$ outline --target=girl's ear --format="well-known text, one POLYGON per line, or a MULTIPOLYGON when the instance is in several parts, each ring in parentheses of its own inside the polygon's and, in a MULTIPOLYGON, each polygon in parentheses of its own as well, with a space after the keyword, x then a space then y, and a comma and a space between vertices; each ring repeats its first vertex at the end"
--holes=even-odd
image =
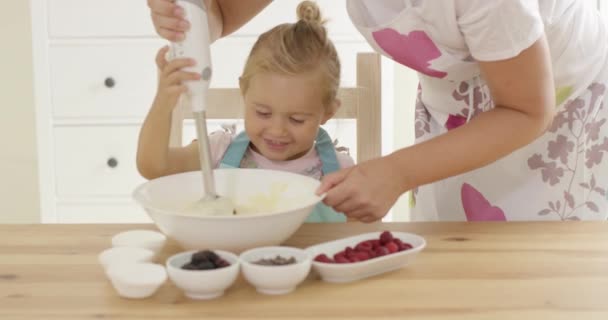
POLYGON ((341 105, 341 101, 338 99, 336 99, 330 103, 327 107, 325 112, 321 120, 321 125, 323 125, 336 114, 341 105))

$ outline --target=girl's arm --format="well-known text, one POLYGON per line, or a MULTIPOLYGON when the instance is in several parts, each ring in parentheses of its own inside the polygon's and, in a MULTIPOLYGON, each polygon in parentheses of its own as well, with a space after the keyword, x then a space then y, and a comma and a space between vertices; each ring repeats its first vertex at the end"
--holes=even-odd
POLYGON ((163 176, 176 173, 197 170, 201 169, 198 159, 198 145, 193 143, 185 147, 170 148, 169 143, 171 127, 172 112, 178 101, 180 94, 187 90, 181 82, 185 80, 194 80, 198 78, 199 74, 182 71, 180 69, 193 63, 188 59, 177 59, 170 62, 165 61, 165 54, 169 48, 165 47, 158 52, 156 59, 159 70, 159 83, 156 96, 153 103, 140 131, 137 154, 137 167, 141 175, 148 179, 152 179, 163 176))

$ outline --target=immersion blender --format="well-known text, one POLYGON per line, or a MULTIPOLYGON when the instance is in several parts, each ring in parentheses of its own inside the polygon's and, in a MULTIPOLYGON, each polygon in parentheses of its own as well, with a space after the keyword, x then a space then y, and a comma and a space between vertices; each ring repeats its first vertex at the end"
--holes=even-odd
POLYGON ((185 33, 184 41, 171 43, 171 50, 174 58, 191 58, 197 61, 195 65, 183 69, 187 71, 201 74, 200 80, 186 82, 189 91, 182 97, 182 102, 191 108, 195 121, 199 151, 199 158, 203 180, 204 195, 202 201, 196 205, 209 214, 233 214, 234 206, 230 200, 224 197, 219 197, 216 191, 212 166, 206 119, 206 113, 207 95, 212 74, 210 50, 210 41, 207 9, 202 0, 177 0, 176 3, 184 9, 185 18, 190 24, 190 30, 185 33))

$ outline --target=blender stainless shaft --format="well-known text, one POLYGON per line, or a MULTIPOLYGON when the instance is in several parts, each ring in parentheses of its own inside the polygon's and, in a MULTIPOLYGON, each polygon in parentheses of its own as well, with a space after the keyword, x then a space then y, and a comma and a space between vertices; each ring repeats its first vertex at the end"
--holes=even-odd
POLYGON ((210 147, 208 136, 208 133, 206 121, 206 115, 205 111, 200 111, 192 113, 195 121, 199 151, 199 160, 202 172, 204 191, 205 189, 203 200, 213 200, 217 198, 217 193, 216 193, 214 176, 212 167, 210 147))

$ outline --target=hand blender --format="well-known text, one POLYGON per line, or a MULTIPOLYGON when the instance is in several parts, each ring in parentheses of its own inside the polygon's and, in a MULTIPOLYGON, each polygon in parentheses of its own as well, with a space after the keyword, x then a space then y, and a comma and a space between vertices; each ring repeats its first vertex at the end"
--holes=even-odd
POLYGON ((202 200, 195 205, 205 214, 233 214, 234 206, 230 199, 223 197, 217 197, 211 159, 206 120, 206 100, 212 74, 210 51, 210 43, 207 9, 202 0, 177 0, 177 4, 183 8, 185 13, 185 18, 189 21, 191 26, 183 41, 171 43, 171 47, 174 58, 193 58, 197 64, 184 70, 201 74, 201 80, 185 82, 189 90, 182 99, 183 103, 188 103, 191 108, 195 121, 199 150, 199 157, 203 180, 204 194, 202 200))

